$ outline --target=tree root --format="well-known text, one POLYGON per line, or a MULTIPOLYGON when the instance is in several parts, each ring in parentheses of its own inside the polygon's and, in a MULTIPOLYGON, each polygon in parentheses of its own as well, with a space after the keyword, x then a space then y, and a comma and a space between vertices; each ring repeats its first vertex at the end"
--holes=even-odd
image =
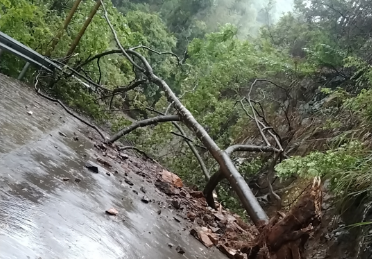
POLYGON ((247 254, 249 259, 303 259, 304 246, 307 241, 313 232, 315 227, 319 225, 321 220, 321 212, 322 194, 320 180, 319 178, 315 178, 312 188, 306 191, 296 204, 287 215, 279 214, 270 220, 269 224, 263 226, 260 232, 261 233, 253 244, 242 248, 241 251, 247 254))

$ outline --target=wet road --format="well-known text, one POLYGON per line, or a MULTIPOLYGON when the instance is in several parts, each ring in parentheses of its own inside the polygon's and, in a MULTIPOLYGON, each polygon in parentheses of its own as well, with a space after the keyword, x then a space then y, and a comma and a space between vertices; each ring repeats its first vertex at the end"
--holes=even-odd
MULTIPOLYGON (((87 137, 87 128, 68 115, 58 106, 35 95, 33 91, 0 74, 0 258, 35 259, 33 258, 52 259, 87 258, 91 259, 110 258, 216 258, 226 258, 215 249, 207 249, 182 229, 184 225, 173 220, 172 211, 165 209, 158 215, 159 205, 155 203, 144 204, 140 200, 140 196, 135 194, 129 186, 117 180, 117 176, 109 176, 104 173, 94 174, 84 168, 85 162, 94 159, 94 146, 87 137), (120 211, 117 217, 106 215, 104 211, 113 207, 120 211), (187 252, 182 256, 174 250, 178 244, 187 252), (73 141, 74 133, 78 135, 79 141, 73 141), (168 248, 168 243, 174 244, 173 248, 168 248), (32 115, 28 115, 27 111, 32 111, 32 115)), ((160 200, 162 196, 151 189, 153 185, 133 177, 134 188, 147 184, 146 188, 150 190, 149 197, 160 200)))

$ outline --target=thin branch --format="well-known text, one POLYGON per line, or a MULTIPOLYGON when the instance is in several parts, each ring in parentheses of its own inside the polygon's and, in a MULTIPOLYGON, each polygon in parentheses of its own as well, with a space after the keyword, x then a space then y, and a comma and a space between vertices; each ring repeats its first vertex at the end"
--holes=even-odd
POLYGON ((100 0, 102 6, 104 11, 104 16, 108 24, 116 42, 123 55, 140 71, 144 73, 146 72, 145 69, 144 69, 134 62, 127 52, 126 51, 122 46, 119 40, 116 32, 108 16, 107 10, 103 2, 103 0, 100 0))
POLYGON ((207 150, 206 148, 200 145, 194 143, 196 142, 190 138, 186 136, 172 131, 173 132, 169 132, 174 135, 182 138, 186 141, 191 142, 196 146, 202 149, 207 150))
POLYGON ((58 103, 66 112, 83 123, 92 128, 101 136, 104 141, 106 140, 106 138, 102 132, 98 129, 98 127, 88 122, 77 115, 67 108, 60 100, 52 98, 42 93, 40 89, 37 86, 39 82, 38 78, 40 74, 40 72, 36 77, 36 81, 34 85, 34 88, 37 94, 50 101, 58 103))
POLYGON ((121 130, 113 136, 106 143, 111 144, 123 136, 140 127, 143 127, 163 122, 179 121, 180 119, 178 115, 166 115, 164 116, 159 116, 139 121, 133 123, 129 126, 121 130))
POLYGON ((80 68, 86 65, 96 59, 98 59, 98 60, 103 57, 108 55, 115 54, 121 54, 122 52, 121 50, 117 49, 113 50, 106 51, 102 53, 96 55, 88 59, 82 63, 77 66, 76 69, 78 72, 80 69, 80 68))
POLYGON ((257 117, 256 112, 251 101, 251 93, 254 85, 258 82, 257 79, 251 84, 251 86, 248 95, 248 100, 249 104, 251 107, 254 119, 254 120, 259 131, 263 139, 267 146, 271 146, 270 142, 269 142, 261 128, 258 121, 257 117))
POLYGON ((277 153, 281 152, 280 150, 275 148, 271 146, 265 146, 247 145, 235 145, 228 147, 225 151, 230 157, 231 155, 231 154, 238 151, 257 152, 275 152, 277 153))

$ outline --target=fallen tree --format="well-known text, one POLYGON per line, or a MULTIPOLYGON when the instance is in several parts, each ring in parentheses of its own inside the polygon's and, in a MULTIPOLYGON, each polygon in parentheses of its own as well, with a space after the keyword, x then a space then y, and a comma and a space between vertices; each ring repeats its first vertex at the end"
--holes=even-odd
MULTIPOLYGON (((136 122, 120 131, 108 140, 106 144, 112 144, 121 137, 137 128, 162 122, 171 122, 175 124, 178 120, 189 128, 219 165, 218 173, 211 177, 209 184, 210 188, 205 193, 211 205, 214 198, 210 194, 221 179, 226 178, 236 193, 252 221, 262 233, 254 244, 250 244, 243 249, 250 258, 273 258, 272 255, 279 259, 301 258, 301 249, 304 236, 308 236, 319 217, 320 180, 314 183, 313 190, 304 196, 302 205, 295 206, 291 212, 282 219, 277 218, 270 220, 245 180, 235 167, 230 155, 235 151, 268 152, 284 156, 282 147, 279 138, 270 126, 258 119, 258 114, 250 97, 240 101, 244 110, 243 102, 245 101, 251 106, 251 114, 247 112, 248 116, 254 119, 266 146, 240 145, 234 145, 225 150, 221 149, 202 126, 182 103, 164 80, 155 74, 152 67, 146 58, 137 50, 142 49, 160 54, 174 54, 167 52, 156 52, 148 47, 140 46, 126 49, 121 44, 117 34, 109 18, 104 3, 101 1, 105 17, 119 49, 109 53, 121 54, 133 65, 133 71, 143 74, 139 79, 156 85, 162 90, 176 112, 174 115, 163 114, 156 117, 136 122), (272 146, 266 134, 275 140, 276 144, 272 146), (298 258, 294 255, 298 251, 298 258), (281 253, 283 249, 288 252, 281 253), (291 256, 287 254, 290 249, 291 256)), ((141 85, 140 81, 131 83, 130 88, 120 89, 126 91, 141 85)), ((180 133, 189 145, 192 142, 181 129, 180 133)), ((206 179, 210 176, 206 174, 206 179)), ((251 87, 255 84, 256 80, 251 87)))

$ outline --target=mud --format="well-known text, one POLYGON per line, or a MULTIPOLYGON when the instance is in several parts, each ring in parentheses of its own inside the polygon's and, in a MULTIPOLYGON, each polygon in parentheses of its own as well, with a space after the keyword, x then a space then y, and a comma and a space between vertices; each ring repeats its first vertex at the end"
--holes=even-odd
POLYGON ((185 227, 188 223, 182 219, 174 220, 175 211, 164 207, 164 196, 157 191, 153 182, 146 180, 137 173, 152 174, 139 166, 136 173, 136 163, 131 158, 118 164, 114 164, 112 168, 105 168, 99 165, 99 174, 93 173, 84 167, 87 160, 98 164, 97 157, 101 157, 101 153, 97 153, 93 143, 88 137, 92 134, 91 130, 63 111, 61 107, 39 97, 29 88, 0 74, 0 255, 0 259, 21 258, 63 259, 70 258, 195 258, 226 258, 218 250, 206 248, 189 234, 185 227), (147 204, 141 201, 143 194, 140 187, 146 189, 146 195, 152 201, 147 204), (118 212, 118 216, 110 216, 104 212, 114 207, 118 212), (181 255, 176 250, 177 246, 183 247, 185 254, 181 255), (128 178, 134 185, 130 186, 123 179, 128 178), (32 110, 32 115, 27 114, 32 110))

